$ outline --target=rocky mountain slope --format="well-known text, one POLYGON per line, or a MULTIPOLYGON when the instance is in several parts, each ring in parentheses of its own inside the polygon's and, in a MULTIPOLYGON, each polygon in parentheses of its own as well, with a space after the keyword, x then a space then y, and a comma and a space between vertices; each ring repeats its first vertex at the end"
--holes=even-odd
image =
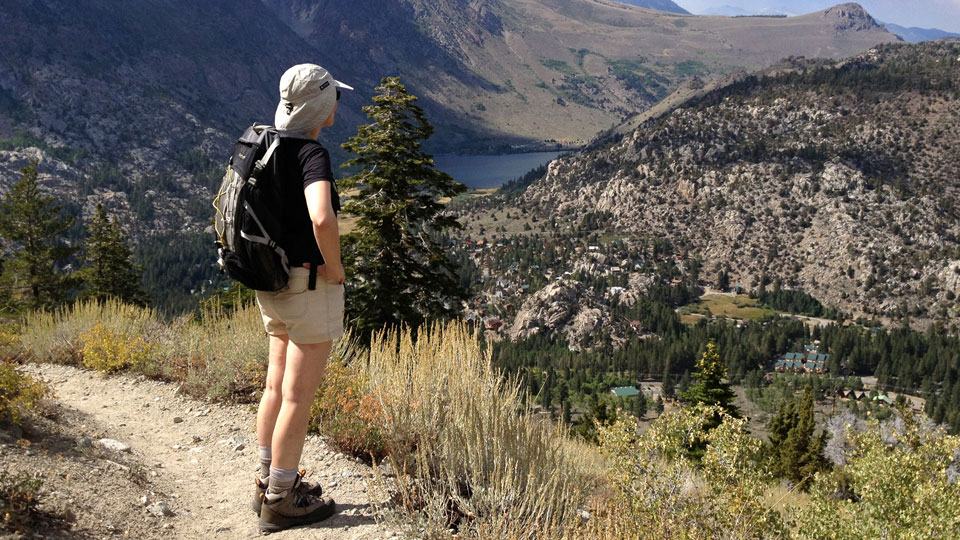
MULTIPOLYGON (((278 0, 210 0, 201 4, 180 0, 126 2, 30 0, 0 4, 0 192, 13 183, 31 158, 40 158, 40 182, 59 196, 71 214, 89 216, 99 201, 123 220, 131 237, 141 244, 154 293, 174 288, 186 295, 213 277, 207 237, 212 196, 233 137, 252 122, 272 120, 280 74, 290 65, 308 60, 322 63, 359 89, 343 98, 337 124, 323 135, 338 161, 345 157, 339 147, 365 119, 361 110, 381 76, 401 74, 439 128, 431 149, 467 151, 562 143, 580 144, 625 118, 651 106, 685 81, 766 65, 788 55, 841 57, 895 38, 853 3, 793 19, 748 20, 690 16, 634 7, 609 0, 278 0)), ((78 224, 74 241, 84 233, 78 224)))
POLYGON ((786 286, 804 289, 825 303, 854 313, 893 318, 909 317, 916 322, 960 323, 960 166, 955 159, 960 147, 960 43, 939 42, 916 45, 885 45, 838 63, 798 60, 786 61, 765 74, 740 77, 624 132, 613 130, 582 154, 553 162, 546 177, 528 188, 519 204, 544 216, 576 224, 586 212, 606 212, 614 229, 641 237, 667 237, 686 251, 702 255, 707 278, 727 268, 734 283, 754 290, 766 279, 780 278, 786 286))
MULTIPOLYGON (((44 156, 41 172, 45 184, 82 206, 86 215, 99 199, 107 199, 111 210, 122 211, 151 201, 152 210, 131 221, 131 231, 137 236, 182 225, 187 230, 204 226, 212 190, 220 175, 203 176, 210 158, 220 163, 241 126, 272 118, 277 96, 277 81, 285 66, 314 57, 310 48, 256 0, 196 3, 187 1, 114 3, 46 0, 6 3, 0 9, 0 49, 0 139, 6 139, 0 154, 0 191, 18 178, 18 169, 31 157, 44 156), (256 49, 245 46, 244 36, 258 36, 256 49)), ((358 100, 345 109, 345 124, 360 121, 358 100)))
MULTIPOLYGON (((766 65, 785 55, 844 56, 894 38, 859 8, 836 8, 788 21, 746 21, 675 15, 603 0, 455 0, 431 1, 367 0, 345 3, 316 0, 216 0, 199 5, 181 0, 108 4, 96 1, 33 0, 0 6, 0 48, 0 140, 6 140, 2 150, 32 146, 58 150, 48 155, 61 161, 45 173, 77 166, 68 176, 81 177, 106 164, 118 170, 110 178, 88 179, 87 193, 105 188, 115 193, 123 177, 135 183, 146 175, 163 173, 165 181, 192 193, 163 193, 173 214, 182 216, 190 200, 207 195, 210 185, 195 185, 205 158, 221 160, 237 130, 255 120, 270 121, 276 98, 276 81, 286 66, 306 60, 320 61, 360 88, 358 95, 348 94, 330 138, 342 142, 364 120, 360 108, 381 76, 400 74, 420 96, 439 129, 435 142, 438 147, 461 148, 477 142, 585 141, 624 116, 651 106, 687 77, 766 65), (245 46, 256 35, 256 47, 245 46)), ((8 184, 27 156, 6 156, 2 186, 8 184)), ((164 229, 163 223, 142 225, 148 229, 164 229)))

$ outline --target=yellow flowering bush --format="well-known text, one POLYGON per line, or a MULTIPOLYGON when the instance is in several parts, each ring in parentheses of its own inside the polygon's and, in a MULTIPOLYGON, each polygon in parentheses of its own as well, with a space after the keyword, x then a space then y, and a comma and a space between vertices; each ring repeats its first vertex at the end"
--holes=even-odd
POLYGON ((16 424, 20 423, 25 414, 36 409, 47 392, 47 387, 41 382, 28 375, 17 370, 15 364, 0 360, 0 421, 8 420, 16 424))
POLYGON ((19 360, 27 354, 22 345, 20 337, 13 327, 0 325, 0 360, 14 362, 19 360))
POLYGON ((145 364, 149 358, 150 346, 142 337, 131 337, 125 332, 108 328, 103 323, 98 323, 81 336, 82 347, 81 349, 83 366, 105 373, 114 373, 130 367, 135 367, 145 364))

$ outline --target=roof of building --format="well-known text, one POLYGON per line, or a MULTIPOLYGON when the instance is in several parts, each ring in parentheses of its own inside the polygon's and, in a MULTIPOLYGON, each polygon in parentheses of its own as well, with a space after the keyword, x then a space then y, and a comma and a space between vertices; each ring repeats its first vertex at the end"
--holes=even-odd
POLYGON ((639 391, 634 387, 628 386, 626 387, 616 387, 610 390, 618 397, 622 397, 635 396, 639 395, 639 391))

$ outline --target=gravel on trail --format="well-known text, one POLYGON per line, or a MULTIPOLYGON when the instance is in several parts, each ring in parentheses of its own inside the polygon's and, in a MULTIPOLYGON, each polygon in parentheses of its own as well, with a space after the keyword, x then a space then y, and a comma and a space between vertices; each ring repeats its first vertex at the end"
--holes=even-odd
MULTIPOLYGON (((45 478, 41 498, 45 510, 68 518, 70 530, 50 531, 45 538, 180 538, 234 539, 259 537, 257 518, 250 508, 258 465, 254 407, 247 405, 224 405, 198 400, 179 393, 175 385, 128 375, 103 376, 94 372, 61 365, 30 365, 26 369, 48 381, 55 394, 56 408, 24 435, 29 442, 0 441, 0 456, 8 472, 38 472, 45 478)), ((371 468, 329 448, 320 436, 311 435, 305 445, 302 466, 308 470, 307 481, 319 482, 336 501, 339 513, 324 522, 269 535, 271 539, 307 538, 349 540, 388 539, 398 535, 376 521, 369 486, 371 468)))

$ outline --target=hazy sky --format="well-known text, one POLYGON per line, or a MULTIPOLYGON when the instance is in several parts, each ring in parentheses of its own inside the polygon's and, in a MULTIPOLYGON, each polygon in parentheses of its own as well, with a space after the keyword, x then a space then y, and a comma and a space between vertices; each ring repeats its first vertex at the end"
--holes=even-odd
MULTIPOLYGON (((942 30, 960 33, 960 0, 859 0, 858 2, 873 16, 882 21, 909 27, 938 28, 942 30)), ((708 9, 725 5, 737 7, 750 11, 756 11, 766 8, 772 8, 791 13, 807 13, 820 10, 843 2, 843 0, 673 0, 678 4, 693 13, 700 13, 708 9)))

